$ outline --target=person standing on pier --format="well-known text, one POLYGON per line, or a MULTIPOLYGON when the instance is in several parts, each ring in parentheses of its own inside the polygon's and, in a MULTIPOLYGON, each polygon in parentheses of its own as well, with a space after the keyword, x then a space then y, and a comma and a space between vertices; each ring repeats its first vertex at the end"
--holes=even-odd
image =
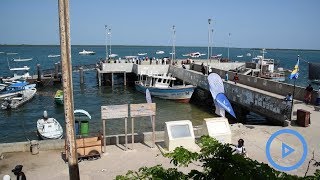
POLYGON ((320 104, 320 85, 317 93, 318 95, 317 94, 316 105, 319 106, 320 104))
POLYGON ((235 84, 237 84, 239 80, 239 77, 237 73, 236 73, 233 79, 235 84))
POLYGON ((308 105, 311 101, 312 96, 313 88, 310 83, 308 87, 307 86, 305 90, 306 92, 305 97, 304 97, 306 105, 307 103, 308 105))
POLYGON ((205 74, 205 68, 203 62, 201 65, 201 71, 203 74, 204 76, 205 74))

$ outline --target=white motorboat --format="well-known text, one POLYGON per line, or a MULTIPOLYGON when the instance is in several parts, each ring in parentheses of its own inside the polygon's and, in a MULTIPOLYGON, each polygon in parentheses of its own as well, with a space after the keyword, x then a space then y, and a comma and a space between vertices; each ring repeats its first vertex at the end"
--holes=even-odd
POLYGON ((110 58, 114 58, 118 56, 118 54, 110 54, 109 56, 110 58))
POLYGON ((138 53, 138 56, 143 56, 147 55, 147 53, 138 53))
POLYGON ((83 51, 79 52, 79 55, 93 55, 96 53, 93 51, 87 51, 83 49, 83 51))
POLYGON ((166 52, 159 50, 155 53, 158 54, 164 54, 166 52))
POLYGON ((50 58, 60 57, 60 55, 53 55, 51 54, 47 56, 50 58))
POLYGON ((47 117, 47 113, 45 110, 43 118, 42 118, 37 121, 37 131, 41 138, 44 139, 61 139, 63 135, 63 128, 55 118, 49 118, 47 117))
POLYGON ((14 58, 13 61, 18 62, 30 61, 34 58, 22 58, 18 57, 20 58, 14 58))
POLYGON ((35 88, 31 88, 20 92, 15 96, 5 98, 2 104, 1 105, 1 109, 15 109, 24 104, 28 101, 32 99, 35 95, 37 91, 37 89, 35 88))
POLYGON ((242 58, 244 56, 242 55, 237 55, 237 58, 242 58))
POLYGON ((176 79, 170 75, 162 75, 164 76, 141 74, 140 76, 140 80, 135 82, 135 88, 140 92, 145 93, 147 88, 152 96, 158 97, 164 99, 168 99, 186 103, 189 102, 190 99, 194 91, 195 87, 196 86, 190 85, 174 85, 173 81, 177 80, 176 79))
POLYGON ((9 97, 14 96, 15 96, 20 93, 28 89, 31 89, 36 87, 36 84, 30 84, 26 82, 14 82, 8 81, 4 83, 6 84, 1 84, 0 93, 0 99, 9 97))

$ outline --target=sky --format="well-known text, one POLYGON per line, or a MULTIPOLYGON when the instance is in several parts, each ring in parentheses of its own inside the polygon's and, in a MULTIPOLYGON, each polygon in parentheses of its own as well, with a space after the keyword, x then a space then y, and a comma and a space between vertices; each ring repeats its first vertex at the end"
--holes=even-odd
MULTIPOLYGON (((231 47, 248 48, 272 48, 315 49, 320 50, 320 25, 319 21, 320 13, 320 0, 270 0, 266 1, 250 0, 165 0, 157 1, 149 0, 70 0, 71 44, 76 45, 106 45, 105 25, 112 29, 112 45, 157 45, 172 46, 172 25, 176 26, 176 36, 175 41, 177 46, 208 46, 208 29, 213 29, 213 47, 227 47, 229 41, 231 47), (208 27, 208 18, 212 19, 211 27, 208 27)), ((34 44, 38 45, 51 44, 59 44, 59 31, 58 0, 0 0, 0 44, 34 44)))

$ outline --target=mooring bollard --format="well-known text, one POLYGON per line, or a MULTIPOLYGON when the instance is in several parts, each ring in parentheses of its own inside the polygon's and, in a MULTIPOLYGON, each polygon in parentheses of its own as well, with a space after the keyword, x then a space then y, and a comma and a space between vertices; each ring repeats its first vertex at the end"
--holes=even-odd
POLYGON ((36 140, 32 140, 30 143, 30 150, 33 156, 34 155, 35 155, 39 153, 39 142, 36 140))
POLYGON ((40 82, 41 80, 41 75, 40 68, 40 64, 37 64, 37 74, 38 78, 37 76, 37 81, 40 82))
POLYGON ((79 68, 80 76, 80 84, 84 84, 84 78, 83 67, 81 67, 79 68))
POLYGON ((59 68, 58 63, 56 63, 54 64, 55 70, 54 78, 58 78, 59 70, 59 68))

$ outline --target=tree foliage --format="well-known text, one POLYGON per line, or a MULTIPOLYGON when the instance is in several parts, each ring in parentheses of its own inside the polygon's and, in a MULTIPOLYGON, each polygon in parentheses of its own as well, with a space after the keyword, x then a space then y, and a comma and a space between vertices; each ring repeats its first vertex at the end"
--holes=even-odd
POLYGON ((198 145, 200 146, 201 150, 199 153, 195 152, 191 152, 182 147, 178 147, 171 153, 165 154, 166 157, 170 158, 172 163, 176 166, 187 166, 191 163, 199 164, 203 167, 201 171, 193 169, 187 175, 175 168, 165 169, 160 165, 148 168, 149 167, 143 167, 138 170, 138 172, 130 171, 124 176, 118 176, 115 178, 119 180, 136 179, 158 179, 165 180, 178 179, 182 180, 189 179, 203 180, 212 179, 238 179, 255 180, 284 179, 288 180, 299 179, 320 179, 320 170, 317 170, 313 176, 304 177, 300 177, 275 170, 266 164, 242 156, 234 153, 232 148, 227 144, 221 144, 216 140, 208 136, 202 136, 199 141, 198 145))

